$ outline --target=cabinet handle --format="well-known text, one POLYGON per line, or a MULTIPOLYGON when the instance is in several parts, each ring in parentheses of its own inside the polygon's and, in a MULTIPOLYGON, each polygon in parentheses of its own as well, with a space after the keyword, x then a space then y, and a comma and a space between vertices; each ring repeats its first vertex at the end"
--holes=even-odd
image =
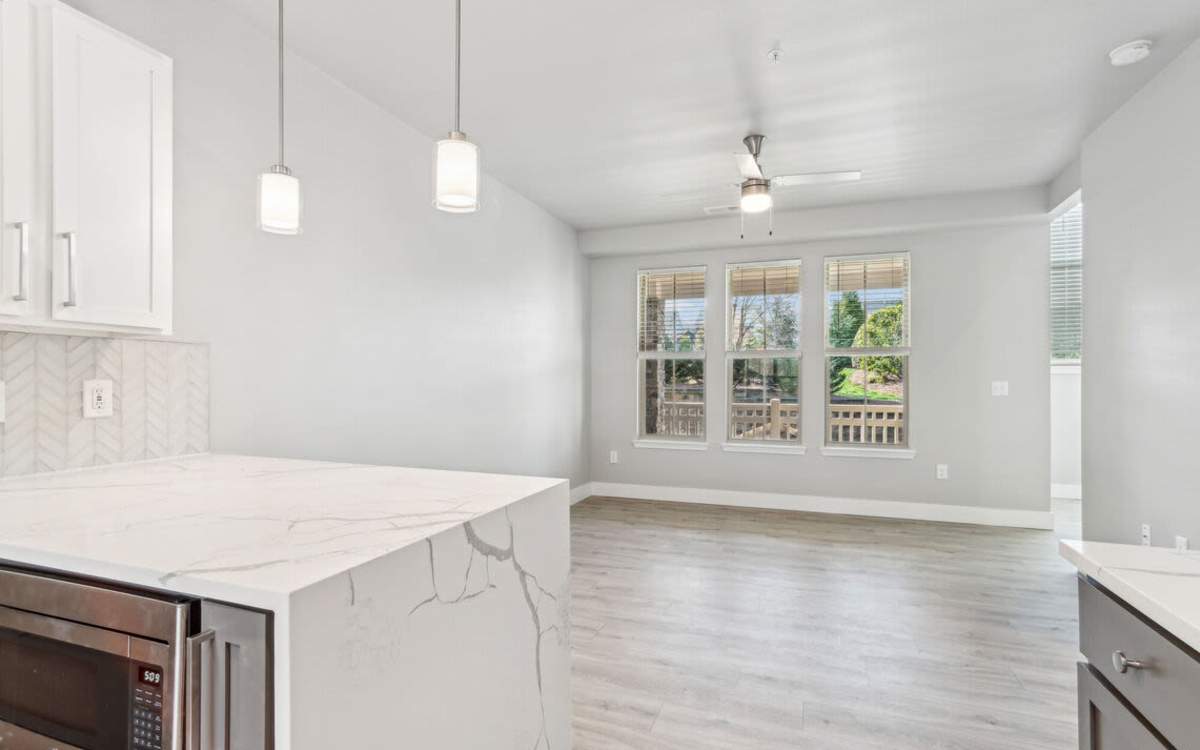
POLYGON ((61 235, 66 240, 67 280, 67 298, 63 303, 63 307, 74 307, 78 306, 77 293, 77 233, 72 230, 61 235))
POLYGON ((204 715, 208 704, 207 697, 204 693, 204 672, 203 649, 206 644, 215 648, 215 634, 213 630, 207 629, 186 639, 185 670, 186 689, 185 694, 185 749, 190 750, 201 750, 204 739, 204 715))
POLYGON ((1123 651, 1117 650, 1112 653, 1112 661, 1114 669, 1123 675, 1129 669, 1141 670, 1147 667, 1146 662, 1127 658, 1123 651))
POLYGON ((24 301, 28 299, 29 253, 29 221, 18 221, 14 225, 18 232, 18 292, 11 298, 15 301, 24 301))

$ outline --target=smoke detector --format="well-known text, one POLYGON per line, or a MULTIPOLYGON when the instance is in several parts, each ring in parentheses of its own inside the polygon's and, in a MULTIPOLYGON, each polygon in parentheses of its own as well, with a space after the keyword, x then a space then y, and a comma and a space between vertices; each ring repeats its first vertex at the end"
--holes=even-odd
POLYGON ((1144 39, 1139 39, 1121 45, 1110 51, 1109 56, 1111 64, 1116 67, 1122 67, 1135 64, 1147 58, 1150 54, 1154 42, 1144 39))

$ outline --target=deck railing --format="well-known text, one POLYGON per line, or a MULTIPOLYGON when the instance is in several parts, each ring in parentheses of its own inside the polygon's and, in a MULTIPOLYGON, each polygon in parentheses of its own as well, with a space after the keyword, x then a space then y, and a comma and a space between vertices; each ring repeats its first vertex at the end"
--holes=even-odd
MULTIPOLYGON (((905 445, 905 408, 903 404, 877 404, 846 403, 829 405, 826 418, 828 444, 905 445)), ((765 403, 737 403, 730 406, 731 434, 735 440, 798 440, 800 405, 782 403, 777 398, 765 403)), ((673 401, 662 403, 657 419, 658 434, 667 437, 703 437, 705 433, 705 408, 702 402, 673 401)))
POLYGON ((772 399, 766 403, 735 403, 730 406, 731 438, 742 440, 799 440, 799 405, 794 403, 786 404, 779 399, 772 399))
POLYGON ((847 403, 830 405, 827 417, 828 443, 894 445, 903 445, 905 441, 904 405, 900 404, 875 404, 847 403))

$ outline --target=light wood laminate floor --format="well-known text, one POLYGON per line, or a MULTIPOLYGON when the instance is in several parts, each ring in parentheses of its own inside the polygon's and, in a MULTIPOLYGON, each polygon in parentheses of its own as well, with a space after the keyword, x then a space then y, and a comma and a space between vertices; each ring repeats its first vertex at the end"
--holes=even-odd
POLYGON ((575 506, 572 513, 573 570, 572 615, 575 749, 660 748, 696 750, 748 748, 978 750, 1067 750, 1076 747, 1075 680, 1077 621, 1073 570, 1057 556, 1054 532, 593 498, 575 506))

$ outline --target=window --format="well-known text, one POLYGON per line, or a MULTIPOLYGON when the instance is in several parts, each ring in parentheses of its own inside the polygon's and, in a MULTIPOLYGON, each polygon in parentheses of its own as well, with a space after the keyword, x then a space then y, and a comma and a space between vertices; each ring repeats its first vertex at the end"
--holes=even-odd
POLYGON ((729 441, 800 441, 800 309, 801 265, 799 260, 727 265, 727 370, 730 388, 728 434, 729 441))
POLYGON ((1077 205, 1056 218, 1051 225, 1050 278, 1050 313, 1051 359, 1072 361, 1081 359, 1082 343, 1082 275, 1083 205, 1077 205))
POLYGON ((705 267, 693 268, 640 271, 638 277, 639 438, 687 441, 702 441, 705 437, 705 365, 703 356, 705 333, 705 267))
POLYGON ((908 443, 907 402, 909 348, 909 254, 888 255, 827 258, 825 264, 826 375, 827 379, 826 444, 832 446, 906 447, 908 443))

